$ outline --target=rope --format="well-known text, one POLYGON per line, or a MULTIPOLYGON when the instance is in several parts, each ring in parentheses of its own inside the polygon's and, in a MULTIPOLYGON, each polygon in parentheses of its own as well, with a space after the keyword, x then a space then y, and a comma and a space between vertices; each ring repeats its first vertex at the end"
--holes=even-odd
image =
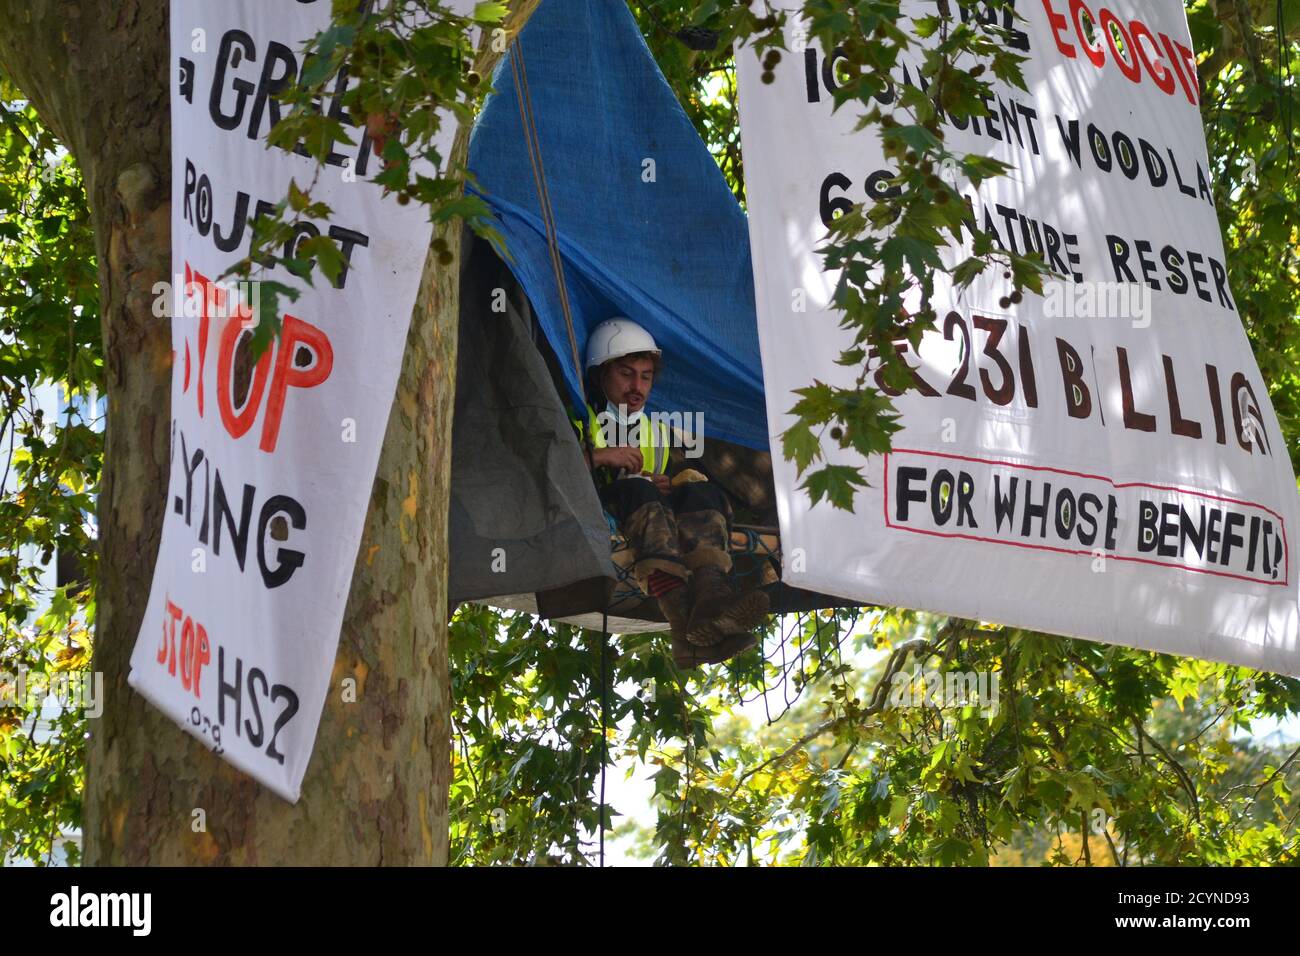
POLYGON ((608 609, 602 612, 601 675, 601 741, 602 751, 600 775, 599 812, 599 866, 604 869, 605 863, 605 799, 608 738, 607 731, 607 685, 608 609))
MULTIPOLYGON (((581 361, 558 241, 558 233, 551 204, 534 116, 521 39, 516 38, 509 58, 524 133, 547 240, 547 244, 568 336, 575 375, 580 385, 583 377, 581 361)), ((600 661, 601 696, 600 701, 601 759, 599 793, 599 867, 605 867, 605 815, 606 771, 608 759, 608 607, 602 613, 602 631, 600 661)), ((581 433, 584 444, 591 449, 589 429, 584 428, 581 433)))
MULTIPOLYGON (((511 49, 510 63, 517 94, 517 101, 542 215, 552 267, 556 278, 561 308, 564 318, 577 380, 581 384, 583 377, 582 366, 558 241, 558 237, 534 117, 521 40, 517 37, 511 49)), ((590 437, 584 428, 584 442, 590 447, 590 437)))

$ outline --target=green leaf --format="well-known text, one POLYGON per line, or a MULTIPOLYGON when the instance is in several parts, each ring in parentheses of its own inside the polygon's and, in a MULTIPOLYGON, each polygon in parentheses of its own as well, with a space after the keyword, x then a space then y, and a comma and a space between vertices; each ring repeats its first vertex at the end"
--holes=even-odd
POLYGON ((782 445, 784 457, 795 462, 798 474, 802 474, 807 467, 821 457, 820 443, 814 435, 806 422, 800 421, 793 425, 782 434, 782 445))
POLYGON ((288 196, 289 207, 296 212, 302 212, 307 206, 310 200, 308 195, 298 187, 295 181, 291 180, 289 185, 288 196))
POLYGON ((867 483, 856 468, 848 466, 828 465, 817 471, 810 474, 800 487, 809 491, 813 506, 824 499, 830 502, 834 508, 852 512, 857 487, 866 487, 867 483))
POLYGON ((482 23, 495 23, 504 20, 508 12, 507 4, 489 1, 477 3, 471 17, 474 21, 482 23))

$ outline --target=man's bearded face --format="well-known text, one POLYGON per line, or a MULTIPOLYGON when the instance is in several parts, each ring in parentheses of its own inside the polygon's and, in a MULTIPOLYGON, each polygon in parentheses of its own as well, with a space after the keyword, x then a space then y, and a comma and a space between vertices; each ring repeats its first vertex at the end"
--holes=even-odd
POLYGON ((607 400, 614 406, 625 405, 629 414, 641 411, 645 406, 652 388, 655 374, 655 360, 649 355, 632 355, 610 361, 602 368, 601 385, 607 400))

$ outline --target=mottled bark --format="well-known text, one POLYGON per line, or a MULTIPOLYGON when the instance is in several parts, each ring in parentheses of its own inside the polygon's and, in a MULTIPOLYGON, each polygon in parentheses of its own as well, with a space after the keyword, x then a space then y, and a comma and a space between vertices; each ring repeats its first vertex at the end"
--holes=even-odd
MULTIPOLYGON (((152 316, 154 282, 168 280, 170 269, 170 192, 168 0, 0 0, 0 63, 76 157, 86 179, 99 258, 108 414, 99 513, 101 552, 94 665, 105 677, 105 711, 90 727, 84 830, 88 864, 443 864, 447 860, 450 728, 446 630, 447 509, 455 364, 458 265, 426 265, 349 598, 331 689, 299 803, 291 806, 214 756, 130 690, 126 682, 129 658, 145 608, 161 529, 168 473, 170 346, 169 324, 152 316), (345 703, 339 685, 344 677, 356 678, 357 701, 345 703), (194 828, 195 809, 204 810, 206 830, 194 828)), ((454 254, 459 254, 459 226, 443 233, 454 254)), ((521 3, 517 23, 537 4, 521 3)), ((457 148, 463 157, 467 137, 462 129, 457 148)))

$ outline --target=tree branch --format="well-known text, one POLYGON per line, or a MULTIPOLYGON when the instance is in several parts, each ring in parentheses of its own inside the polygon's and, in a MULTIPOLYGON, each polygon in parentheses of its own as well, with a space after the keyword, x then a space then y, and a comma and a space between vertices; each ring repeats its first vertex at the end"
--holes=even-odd
POLYGON ((768 767, 780 765, 818 737, 838 729, 847 723, 858 722, 877 714, 884 708, 894 676, 902 669, 908 657, 915 654, 919 661, 937 652, 964 627, 966 622, 951 618, 933 639, 916 638, 902 643, 893 649, 883 672, 873 691, 870 704, 864 710, 840 715, 822 723, 778 754, 764 761, 742 774, 727 795, 728 804, 747 780, 768 767))

